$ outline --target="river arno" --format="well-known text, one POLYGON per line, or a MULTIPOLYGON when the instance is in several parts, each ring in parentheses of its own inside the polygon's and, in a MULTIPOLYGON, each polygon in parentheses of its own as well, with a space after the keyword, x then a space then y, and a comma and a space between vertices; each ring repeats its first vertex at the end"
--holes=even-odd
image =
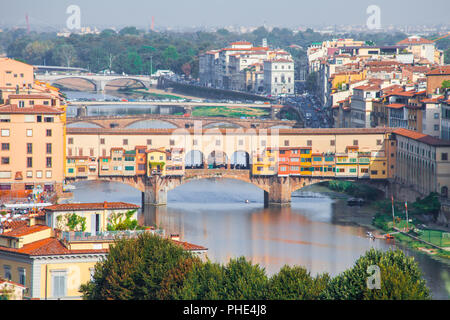
MULTIPOLYGON (((307 197, 292 197, 292 208, 274 209, 265 209, 263 205, 263 192, 255 186, 236 180, 199 180, 181 186, 169 192, 167 207, 149 208, 139 214, 139 223, 147 225, 156 225, 165 229, 166 233, 179 233, 182 240, 208 247, 208 257, 213 261, 225 263, 232 257, 244 256, 248 259, 265 267, 268 274, 275 273, 285 264, 305 266, 312 274, 326 272, 335 275, 352 266, 356 259, 373 246, 384 251, 397 246, 382 240, 371 240, 366 237, 366 229, 343 222, 339 218, 356 209, 347 207, 342 201, 336 201, 318 194, 307 197)), ((117 183, 87 181, 77 183, 72 202, 125 201, 140 205, 141 193, 129 186, 117 183)), ((422 270, 435 299, 450 299, 450 266, 435 260, 426 255, 401 248, 407 255, 414 256, 422 270)))
MULTIPOLYGON (((265 209, 263 205, 263 191, 252 185, 236 180, 199 180, 181 186, 169 192, 167 207, 147 208, 141 212, 139 218, 141 224, 158 226, 164 228, 167 234, 178 233, 182 240, 208 247, 208 258, 216 262, 226 263, 230 258, 242 256, 264 267, 269 275, 275 273, 285 264, 305 266, 312 274, 327 272, 334 276, 352 266, 356 259, 372 247, 383 250, 399 247, 408 255, 414 257, 420 266, 434 299, 450 299, 450 266, 428 256, 382 240, 371 240, 366 237, 366 229, 347 221, 364 220, 364 224, 370 222, 358 208, 346 206, 345 202, 333 200, 320 194, 300 197, 293 196, 291 208, 275 209, 265 209)), ((141 192, 125 184, 94 181, 75 183, 74 197, 70 201, 81 202, 124 201, 141 205, 141 192)), ((95 107, 91 114, 148 113, 143 110, 136 110, 121 106, 107 109, 95 107)), ((83 92, 67 92, 68 98, 106 98, 115 97, 83 92)))

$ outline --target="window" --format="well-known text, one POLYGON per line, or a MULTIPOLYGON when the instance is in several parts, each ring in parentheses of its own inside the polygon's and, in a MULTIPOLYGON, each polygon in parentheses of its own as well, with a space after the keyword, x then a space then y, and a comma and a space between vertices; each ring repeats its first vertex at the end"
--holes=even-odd
POLYGON ((32 168, 32 157, 27 157, 27 168, 32 168))
POLYGON ((220 146, 220 140, 216 140, 216 146, 220 146))
POLYGON ((335 140, 330 140, 330 146, 335 146, 335 140))
POLYGON ((358 140, 353 140, 353 144, 354 146, 358 146, 358 140))
POLYGON ((147 145, 152 145, 152 139, 147 139, 147 145))
POLYGON ((33 176, 33 172, 31 171, 27 171, 26 174, 27 178, 32 178, 33 176))
POLYGON ((196 139, 193 140, 193 145, 198 145, 198 143, 196 139))
POLYGON ((33 150, 32 143, 27 143, 27 154, 32 154, 33 150))
POLYGON ((66 296, 66 292, 67 274, 65 270, 61 271, 57 271, 55 270, 51 272, 52 284, 52 297, 57 298, 65 297, 66 296))
POLYGON ((128 139, 123 139, 123 145, 128 145, 128 139))
POLYGON ((10 162, 10 158, 8 157, 2 157, 1 160, 1 164, 4 165, 8 165, 10 162))
POLYGON ((68 138, 68 144, 73 144, 73 138, 68 138))
POLYGON ((42 171, 36 171, 36 178, 42 178, 43 176, 42 171))
POLYGON ((379 139, 377 139, 377 145, 381 145, 382 143, 383 142, 379 139))
POLYGON ((312 146, 312 140, 307 140, 307 146, 312 146))
POLYGON ((285 140, 284 142, 284 146, 289 146, 289 140, 285 140))
POLYGON ((37 122, 42 122, 42 117, 43 116, 39 115, 37 117, 37 122))
POLYGON ((238 144, 240 145, 238 146, 242 146, 243 144, 243 140, 239 140, 238 144))
POLYGON ((81 148, 79 148, 79 156, 83 156, 83 149, 81 148))
POLYGON ((25 286, 26 280, 26 272, 24 268, 18 268, 19 278, 19 282, 20 284, 25 286))
POLYGON ((1 136, 4 137, 9 137, 10 135, 10 130, 8 129, 2 129, 1 132, 1 136))
POLYGON ((439 113, 434 113, 434 119, 439 119, 439 113))
POLYGON ((47 129, 46 131, 46 135, 47 137, 51 137, 52 135, 52 130, 51 129, 47 129))
POLYGON ((47 157, 46 160, 46 166, 47 168, 51 168, 52 166, 52 159, 51 157, 47 157))
MULTIPOLYGON (((51 178, 52 176, 52 171, 46 171, 46 178, 51 178)), ((78 169, 81 169, 79 170, 80 172, 84 172, 84 169, 86 168, 82 167, 78 169), (83 170, 83 171, 81 170, 82 168, 83 170)))
POLYGON ((27 137, 32 137, 33 135, 33 130, 31 129, 27 129, 26 132, 27 137))
POLYGON ((440 125, 439 124, 435 124, 434 127, 434 131, 439 131, 440 127, 440 125))
POLYGON ((4 265, 4 278, 8 280, 11 280, 12 279, 11 272, 11 267, 7 265, 4 265))
POLYGON ((52 117, 44 117, 44 122, 45 122, 49 123, 54 122, 54 118, 52 117))
POLYGON ((1 150, 4 151, 9 151, 10 149, 10 144, 8 143, 2 143, 1 146, 1 150))
POLYGON ((448 161, 448 153, 442 153, 441 156, 441 160, 444 161, 448 161))
POLYGON ((169 142, 170 146, 174 146, 175 144, 175 140, 171 139, 170 140, 169 142))

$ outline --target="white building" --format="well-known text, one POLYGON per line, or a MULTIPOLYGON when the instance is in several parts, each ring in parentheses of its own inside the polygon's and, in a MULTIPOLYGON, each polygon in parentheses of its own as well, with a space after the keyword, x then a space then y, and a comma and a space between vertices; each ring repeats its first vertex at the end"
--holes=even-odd
POLYGON ((266 93, 273 96, 284 95, 290 95, 294 94, 294 63, 292 59, 286 59, 280 58, 278 59, 264 60, 264 77, 265 89, 266 93))
POLYGON ((441 105, 439 101, 441 97, 435 97, 437 98, 424 99, 422 101, 424 105, 424 109, 422 113, 422 133, 438 138, 440 138, 441 134, 441 105))

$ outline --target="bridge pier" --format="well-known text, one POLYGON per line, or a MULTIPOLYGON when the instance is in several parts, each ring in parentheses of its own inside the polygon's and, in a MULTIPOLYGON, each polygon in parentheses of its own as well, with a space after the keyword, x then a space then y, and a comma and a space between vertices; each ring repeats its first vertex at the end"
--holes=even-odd
POLYGON ((291 202, 291 194, 290 177, 272 177, 270 183, 269 191, 264 191, 264 207, 281 207, 290 206, 291 202))
POLYGON ((167 204, 167 196, 168 188, 162 184, 159 177, 153 177, 146 180, 144 184, 145 188, 142 194, 142 208, 149 206, 163 206, 167 204))

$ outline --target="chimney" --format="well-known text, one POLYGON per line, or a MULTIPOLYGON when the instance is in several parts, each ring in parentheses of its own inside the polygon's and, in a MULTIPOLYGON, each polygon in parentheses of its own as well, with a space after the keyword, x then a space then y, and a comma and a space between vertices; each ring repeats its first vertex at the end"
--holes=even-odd
POLYGON ((170 238, 172 239, 170 240, 180 241, 180 237, 179 234, 171 234, 170 238))
POLYGON ((28 221, 28 226, 30 227, 35 225, 36 224, 35 217, 30 217, 28 221))

